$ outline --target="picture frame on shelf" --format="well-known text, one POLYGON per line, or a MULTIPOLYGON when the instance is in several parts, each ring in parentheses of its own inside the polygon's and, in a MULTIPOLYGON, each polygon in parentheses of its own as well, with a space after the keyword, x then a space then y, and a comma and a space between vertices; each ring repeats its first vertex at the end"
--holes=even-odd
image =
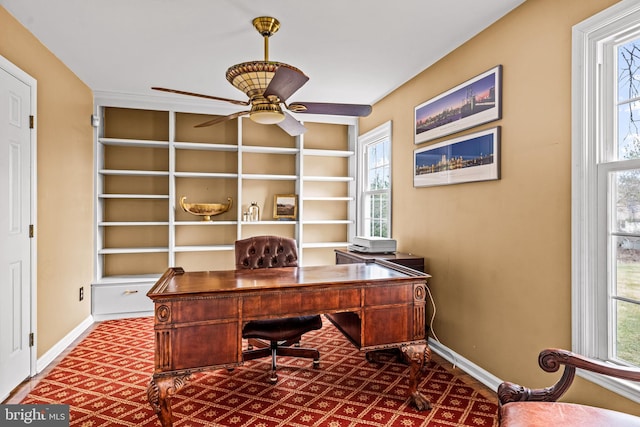
POLYGON ((499 65, 470 79, 451 89, 415 107, 414 114, 414 143, 418 144, 441 137, 449 135, 482 124, 501 119, 502 66, 499 65))
POLYGON ((274 219, 295 220, 297 217, 297 195, 293 194, 275 194, 274 197, 274 210, 273 215, 274 219))
POLYGON ((494 180, 500 179, 500 126, 473 133, 414 150, 414 187, 423 187, 456 184, 470 182, 494 180))

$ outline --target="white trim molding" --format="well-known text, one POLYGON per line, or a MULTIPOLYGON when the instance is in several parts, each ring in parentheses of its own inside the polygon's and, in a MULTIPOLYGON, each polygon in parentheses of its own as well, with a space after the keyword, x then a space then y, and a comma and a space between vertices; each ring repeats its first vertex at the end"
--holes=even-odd
POLYGON ((453 365, 458 367, 477 380, 492 390, 497 391, 498 386, 504 381, 457 353, 432 338, 428 338, 428 344, 431 350, 448 361, 453 365))

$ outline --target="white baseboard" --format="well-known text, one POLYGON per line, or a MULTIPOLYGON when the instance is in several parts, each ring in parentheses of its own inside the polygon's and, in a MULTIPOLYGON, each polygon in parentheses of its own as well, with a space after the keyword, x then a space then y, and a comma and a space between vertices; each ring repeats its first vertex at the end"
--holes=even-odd
POLYGON ((40 373, 52 362, 70 345, 88 329, 94 322, 94 318, 90 315, 57 343, 37 360, 36 365, 36 372, 40 373))
POLYGON ((492 390, 497 391, 498 386, 504 381, 453 351, 439 342, 431 338, 428 341, 430 349, 433 351, 480 382, 492 390))

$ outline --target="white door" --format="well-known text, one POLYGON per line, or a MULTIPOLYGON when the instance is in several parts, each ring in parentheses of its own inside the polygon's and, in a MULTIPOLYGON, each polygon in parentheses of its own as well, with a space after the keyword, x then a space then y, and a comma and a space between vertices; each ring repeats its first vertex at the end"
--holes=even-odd
POLYGON ((0 401, 7 397, 10 392, 25 379, 30 376, 31 364, 30 334, 31 330, 31 240, 29 235, 31 212, 31 134, 29 117, 31 109, 31 87, 16 77, 3 67, 4 62, 0 62, 0 259, 0 401))

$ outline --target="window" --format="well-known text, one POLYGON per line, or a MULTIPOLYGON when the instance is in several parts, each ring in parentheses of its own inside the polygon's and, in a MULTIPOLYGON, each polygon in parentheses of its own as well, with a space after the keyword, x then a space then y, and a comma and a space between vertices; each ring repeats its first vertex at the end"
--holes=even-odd
POLYGON ((359 173, 358 178, 359 197, 358 210, 358 236, 391 238, 391 122, 387 122, 359 137, 358 142, 359 173))
POLYGON ((608 163, 619 162, 616 168, 605 168, 601 175, 607 179, 609 188, 608 212, 609 224, 607 235, 609 251, 608 255, 610 267, 610 319, 609 332, 611 343, 611 358, 623 363, 640 366, 640 166, 636 160, 640 157, 640 35, 636 33, 628 40, 614 46, 613 52, 616 56, 617 90, 611 104, 617 107, 612 155, 608 163))
MULTIPOLYGON (((625 0, 574 27, 573 87, 572 186, 572 315, 574 351, 615 364, 640 366, 640 4, 635 0, 625 0)), ((583 373, 584 377, 640 403, 640 387, 621 380, 601 378, 583 373)))

